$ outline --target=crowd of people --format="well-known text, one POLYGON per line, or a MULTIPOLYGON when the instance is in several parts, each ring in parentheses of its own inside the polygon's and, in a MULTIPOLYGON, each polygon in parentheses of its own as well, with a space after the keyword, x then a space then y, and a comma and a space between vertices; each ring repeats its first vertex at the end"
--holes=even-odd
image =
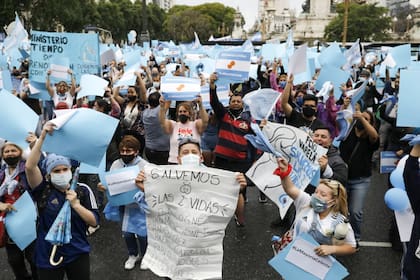
MULTIPOLYGON (((399 75, 391 79, 388 74, 383 80, 385 87, 379 91, 374 84, 380 79, 373 69, 378 60, 370 63, 363 61, 354 67, 351 80, 341 86, 340 98, 336 99, 333 88, 329 88, 326 96, 318 97, 312 82, 295 85, 293 76, 286 73, 280 59, 271 61, 258 60, 258 79, 230 85, 229 105, 225 107, 219 100, 217 93, 217 72, 206 78, 201 74, 202 83, 209 87, 211 109, 204 108, 201 97, 177 103, 165 100, 160 89, 161 78, 167 73, 166 61, 160 63, 151 55, 147 64, 136 71, 136 83, 126 89, 115 85, 124 71, 124 64, 113 62, 106 66, 108 83, 104 96, 91 101, 85 98, 77 99, 78 86, 70 69, 70 85, 65 80, 52 85, 49 70, 46 74, 46 88, 52 100, 31 100, 28 91, 27 71, 13 77, 22 81, 13 93, 40 115, 39 129, 26 138, 32 148, 25 159, 22 148, 8 141, 1 148, 2 166, 0 172, 0 210, 3 216, 13 209, 13 203, 25 190, 29 190, 38 208, 38 239, 22 252, 9 237, 6 243, 8 261, 17 279, 63 279, 65 273, 68 279, 89 279, 89 245, 86 237, 89 227, 97 229, 99 222, 99 209, 106 205, 101 191, 106 190, 102 184, 79 183, 75 190, 70 189, 73 163, 68 159, 59 155, 42 153, 42 145, 47 133, 53 133, 53 128, 45 122, 54 117, 53 110, 87 107, 119 119, 119 124, 109 145, 106 156, 107 171, 135 165, 142 169, 148 162, 156 164, 201 164, 244 174, 262 153, 250 144, 244 136, 252 133, 251 124, 256 122, 242 100, 245 95, 259 88, 271 88, 281 95, 269 118, 260 123, 261 128, 268 121, 288 124, 306 131, 315 142, 329 151, 319 159, 321 180, 318 186, 295 186, 290 179, 291 166, 284 158, 278 158, 278 169, 272 171, 279 176, 285 191, 294 201, 296 213, 289 221, 273 221, 272 226, 289 222, 292 237, 306 231, 320 243, 315 252, 320 256, 352 254, 358 250, 362 234, 363 209, 379 150, 393 150, 400 157, 407 154, 416 159, 420 156, 418 144, 412 149, 399 139, 412 129, 396 127, 394 109, 381 102, 390 96, 398 97, 399 75), (58 253, 66 256, 64 263, 54 268, 48 262, 51 246, 43 238, 65 200, 69 200, 72 211, 72 241, 60 248, 58 253), (351 126, 338 144, 333 141, 341 133, 336 121, 338 113, 344 111, 352 116, 351 126), (348 93, 367 78, 368 82, 363 96, 354 106, 348 93), (339 224, 346 224, 340 239, 334 234, 339 224), (26 269, 25 258, 30 265, 31 273, 26 269)), ((147 228, 144 214, 135 202, 118 208, 122 217, 122 234, 127 246, 128 258, 124 265, 127 270, 133 269, 147 250, 147 228)), ((420 279, 419 242, 418 233, 413 234, 405 258, 403 279, 420 279)), ((418 177, 418 164, 407 162, 406 169, 407 190, 416 218, 414 229, 418 229, 418 192, 415 187, 418 177)), ((238 227, 245 227, 246 185, 251 186, 252 182, 239 176, 241 186, 234 220, 238 227)), ((187 76, 189 68, 180 60, 173 76, 187 76)), ((135 180, 141 191, 143 187, 144 173, 135 180)), ((259 200, 262 204, 267 201, 262 192, 259 200)))

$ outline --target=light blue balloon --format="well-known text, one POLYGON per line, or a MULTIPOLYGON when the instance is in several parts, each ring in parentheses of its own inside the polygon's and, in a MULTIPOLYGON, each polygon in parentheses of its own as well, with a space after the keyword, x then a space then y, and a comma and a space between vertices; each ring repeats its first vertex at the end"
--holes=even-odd
POLYGON ((409 207, 409 200, 406 191, 398 188, 394 188, 390 189, 386 192, 384 197, 385 203, 391 210, 399 211, 403 211, 409 207))
POLYGON ((393 187, 405 190, 405 186, 403 177, 404 165, 400 167, 398 167, 391 172, 390 177, 390 181, 393 187))

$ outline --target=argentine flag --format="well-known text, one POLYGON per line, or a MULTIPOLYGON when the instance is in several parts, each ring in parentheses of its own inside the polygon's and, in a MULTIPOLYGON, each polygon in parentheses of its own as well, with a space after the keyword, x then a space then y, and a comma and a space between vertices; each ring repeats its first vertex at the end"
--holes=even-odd
POLYGON ((165 100, 182 101, 191 101, 197 98, 201 91, 200 83, 200 79, 180 77, 173 76, 175 77, 166 77, 162 78, 161 85, 161 90, 165 99, 165 100))
POLYGON ((241 82, 245 81, 249 79, 250 66, 251 62, 251 52, 225 51, 219 53, 218 59, 216 61, 216 71, 218 75, 219 80, 225 80, 231 82, 241 82))

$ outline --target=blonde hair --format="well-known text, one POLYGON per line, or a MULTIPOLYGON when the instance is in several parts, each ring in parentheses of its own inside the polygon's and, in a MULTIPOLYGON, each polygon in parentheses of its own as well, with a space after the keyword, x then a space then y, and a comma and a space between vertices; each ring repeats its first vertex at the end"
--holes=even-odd
POLYGON ((326 186, 332 190, 332 195, 334 199, 336 199, 337 203, 332 207, 333 212, 338 212, 342 214, 347 217, 348 216, 348 212, 347 195, 346 190, 342 184, 338 181, 337 180, 325 179, 321 179, 319 184, 322 184, 326 186))

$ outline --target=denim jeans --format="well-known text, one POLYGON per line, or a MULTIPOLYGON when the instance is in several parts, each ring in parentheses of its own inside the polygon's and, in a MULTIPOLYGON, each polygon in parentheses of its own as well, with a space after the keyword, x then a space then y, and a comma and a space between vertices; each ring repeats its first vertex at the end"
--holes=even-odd
POLYGON ((350 216, 350 222, 354 232, 356 240, 360 240, 361 232, 361 226, 362 222, 364 201, 368 190, 370 185, 371 177, 363 177, 365 178, 354 179, 348 180, 346 188, 348 197, 348 204, 350 216))
POLYGON ((127 232, 123 232, 123 236, 128 250, 128 254, 130 255, 137 256, 139 253, 139 246, 140 248, 140 252, 142 256, 144 256, 146 252, 147 244, 147 237, 139 236, 133 233, 127 232), (137 239, 139 243, 139 245, 138 246, 137 239))

